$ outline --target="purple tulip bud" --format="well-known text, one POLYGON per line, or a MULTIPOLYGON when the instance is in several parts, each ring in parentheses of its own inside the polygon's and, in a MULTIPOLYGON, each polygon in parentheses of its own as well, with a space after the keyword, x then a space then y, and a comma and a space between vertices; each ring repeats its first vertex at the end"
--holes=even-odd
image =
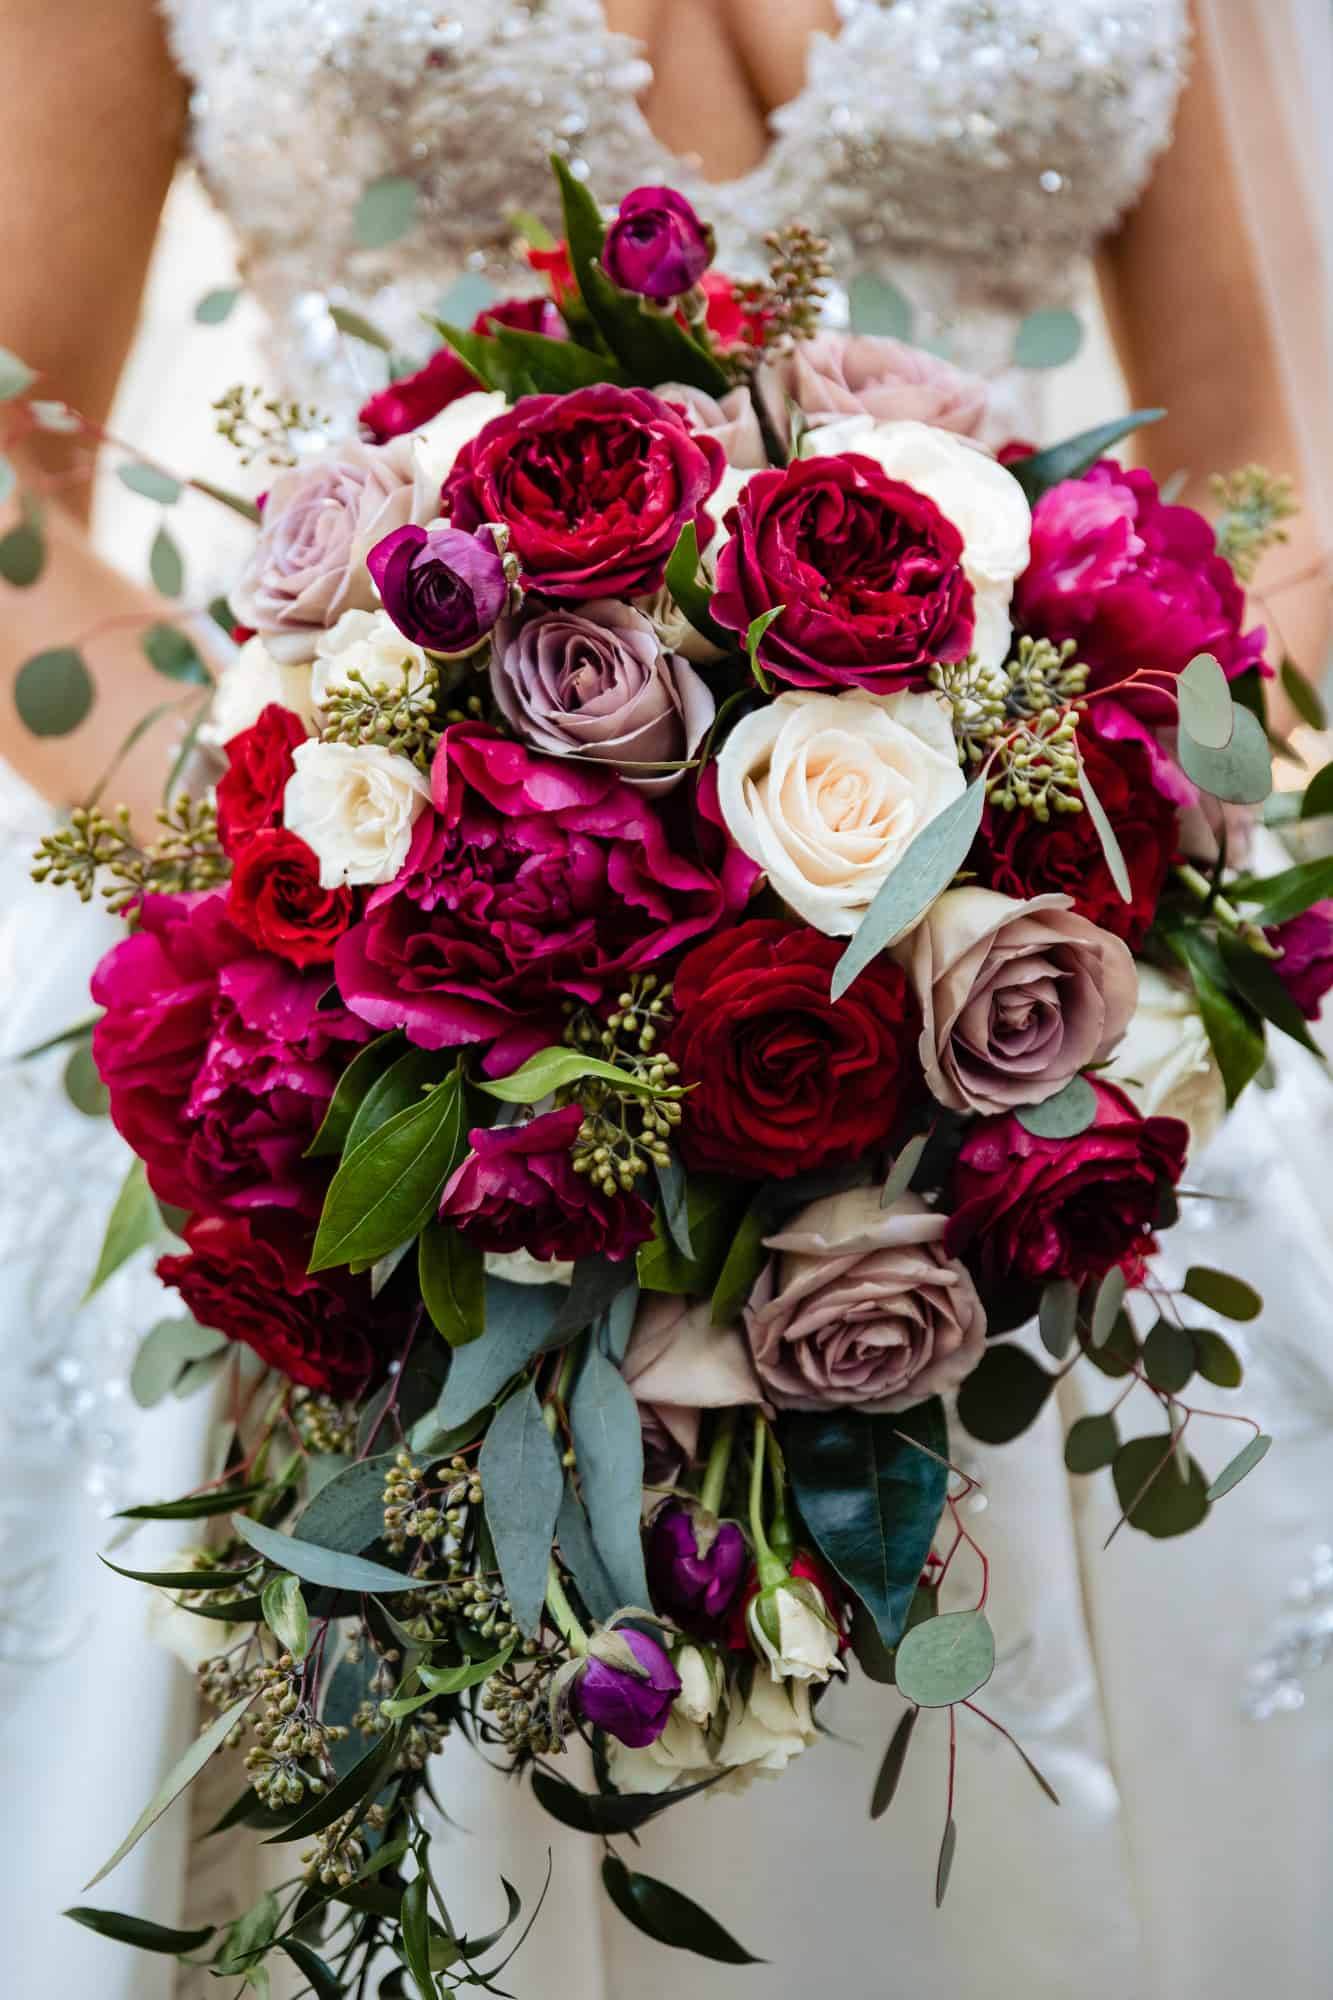
POLYGON ((1279 949, 1281 956, 1272 963, 1272 969, 1294 1003, 1308 1020, 1319 1020, 1324 996, 1333 988, 1333 901, 1324 900, 1315 903, 1298 915, 1265 930, 1267 940, 1279 949))
POLYGON ((681 1682, 666 1652, 654 1639, 626 1625, 609 1634, 593 1636, 577 1685, 577 1703, 586 1720, 616 1737, 627 1746, 641 1749, 661 1736, 681 1682), (639 1672, 600 1655, 599 1646, 619 1653, 618 1641, 625 1643, 638 1664, 639 1672))
POLYGON ((747 1567, 748 1553, 742 1533, 734 1523, 720 1523, 701 1509, 670 1500, 654 1516, 647 1543, 647 1570, 655 1607, 689 1629, 714 1626, 726 1616, 738 1592, 747 1567))
POLYGON ((493 627, 509 599, 503 560, 490 539, 439 524, 429 528, 408 524, 390 533, 370 550, 366 562, 389 617, 408 640, 432 652, 452 656, 473 651, 493 627))
POLYGON ((692 291, 711 262, 714 248, 713 232, 701 220, 688 200, 671 188, 650 186, 633 190, 620 204, 618 216, 606 233, 601 262, 608 277, 619 288, 663 305, 692 291))

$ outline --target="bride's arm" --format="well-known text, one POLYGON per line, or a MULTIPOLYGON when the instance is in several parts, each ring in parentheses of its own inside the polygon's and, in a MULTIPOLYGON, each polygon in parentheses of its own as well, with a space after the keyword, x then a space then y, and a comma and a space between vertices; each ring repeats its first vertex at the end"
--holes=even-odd
MULTIPOLYGON (((169 59, 155 0, 0 1, 0 187, 0 342, 41 372, 43 390, 100 425, 106 418, 138 315, 145 273, 182 136, 185 93, 169 59)), ((68 804, 87 794, 135 722, 172 690, 144 661, 137 632, 164 607, 93 554, 86 537, 90 484, 86 449, 43 433, 12 452, 22 478, 47 497, 48 561, 39 582, 23 590, 0 582, 0 753, 52 801, 68 804), (14 675, 27 656, 104 627, 85 649, 99 692, 87 722, 67 737, 36 739, 22 727, 11 696, 14 675)), ((150 819, 165 757, 162 734, 154 730, 117 775, 112 792, 150 819)), ((0 513, 0 533, 14 525, 13 502, 0 513)), ((0 403, 0 445, 14 411, 0 403)))
MULTIPOLYGON (((1279 157, 1290 107, 1281 89, 1252 78, 1246 113, 1259 127, 1248 135, 1244 161, 1225 117, 1217 42, 1201 21, 1189 81, 1182 95, 1173 140, 1140 204, 1104 251, 1100 269, 1109 315, 1134 406, 1165 405, 1169 415, 1137 438, 1138 457, 1161 480, 1181 469, 1188 475, 1184 499, 1208 507, 1208 475, 1254 462, 1291 477, 1307 504, 1290 526, 1290 538, 1264 558, 1253 587, 1256 615, 1274 628, 1278 642, 1314 680, 1322 677, 1333 629, 1333 571, 1330 567, 1330 525, 1303 465, 1302 443, 1327 456, 1333 441, 1329 431, 1329 351, 1323 340, 1311 345, 1317 364, 1294 374, 1284 347, 1284 314, 1321 311, 1318 277, 1327 250, 1293 173, 1268 212, 1265 269, 1251 232, 1239 176, 1279 157), (1273 252, 1282 260, 1275 281, 1273 252)), ((1279 728, 1292 719, 1277 695, 1272 702, 1279 728)))

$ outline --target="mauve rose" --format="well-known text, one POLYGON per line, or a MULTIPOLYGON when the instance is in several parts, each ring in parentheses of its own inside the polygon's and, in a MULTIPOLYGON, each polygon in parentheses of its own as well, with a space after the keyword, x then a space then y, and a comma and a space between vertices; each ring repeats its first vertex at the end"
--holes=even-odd
MULTIPOLYGON (((447 346, 430 356, 421 369, 392 383, 369 398, 359 411, 359 419, 377 444, 419 428, 448 405, 482 386, 473 371, 447 346)), ((566 338, 564 323, 552 302, 541 296, 501 300, 481 310, 471 324, 473 333, 487 334, 491 322, 556 339, 566 338)))
POLYGON ((1067 897, 1053 893, 1018 902, 987 889, 966 887, 944 893, 895 952, 910 974, 922 1012, 921 1063, 932 1096, 953 1111, 989 1114, 1043 1101, 1062 1089, 1078 1072, 1105 1059, 1120 1039, 1133 1014, 1138 988, 1133 958, 1124 943, 1072 911, 1067 897))
POLYGON ((257 833, 280 825, 284 790, 294 768, 293 753, 309 734, 301 720, 288 709, 273 702, 263 709, 256 723, 229 739, 224 746, 228 767, 217 782, 216 795, 219 840, 226 854, 234 861, 257 833))
POLYGON ((668 382, 657 387, 654 392, 664 400, 686 410, 692 430, 712 437, 722 447, 729 467, 744 470, 762 469, 769 463, 757 414, 749 386, 742 385, 726 393, 720 400, 690 385, 668 382))
POLYGON ((280 661, 311 659, 320 632, 332 626, 346 609, 373 609, 376 594, 365 564, 370 548, 412 517, 414 505, 414 458, 409 440, 399 439, 381 447, 350 440, 309 462, 278 473, 266 497, 257 543, 230 598, 236 616, 263 636, 270 653, 280 661))
POLYGON ((570 1152, 584 1118, 581 1105, 572 1104, 508 1126, 469 1131, 470 1153, 450 1178, 441 1197, 439 1215, 482 1251, 501 1254, 522 1249, 538 1260, 575 1260, 596 1255, 621 1262, 653 1234, 653 1211, 641 1196, 633 1193, 611 1196, 575 1172, 570 1152))
POLYGON ((1292 1000, 1308 1021, 1319 1020, 1323 997, 1333 988, 1333 899, 1315 903, 1303 912, 1281 924, 1266 929, 1265 936, 1282 954, 1273 964, 1273 969, 1292 1000))
POLYGON ((665 1502, 654 1515, 646 1539, 646 1564, 654 1606, 689 1630, 707 1632, 726 1616, 747 1570, 748 1552, 744 1537, 736 1523, 721 1521, 698 1506, 672 1499, 665 1502))
POLYGON ((493 627, 509 598, 503 561, 492 540, 438 524, 428 528, 409 523, 391 533, 368 553, 367 565, 392 624, 413 644, 446 657, 474 652, 493 627))
POLYGON ((661 1428, 682 1460, 691 1461, 697 1452, 702 1410, 762 1404, 763 1396, 742 1337, 737 1329, 712 1326, 708 1301, 691 1301, 682 1295, 644 1293, 622 1365, 622 1375, 639 1405, 646 1432, 651 1424, 661 1428))
POLYGON ((969 1129, 955 1168, 946 1243, 950 1253, 964 1258, 983 1288, 1017 1279, 1038 1283, 1065 1277, 1081 1283, 1120 1265, 1132 1273, 1154 1246, 1153 1227, 1163 1186, 1178 1182, 1189 1139, 1185 1123, 1170 1117, 1140 1117, 1127 1095, 1116 1086, 1092 1079, 1096 1102, 1095 1122, 1071 1139, 1043 1139, 1029 1132, 1013 1114, 981 1120, 969 1129))
POLYGON ((601 261, 608 278, 618 288, 662 305, 691 291, 713 259, 714 236, 685 197, 667 186, 647 186, 635 189, 620 202, 617 216, 606 232, 601 261))
POLYGON ((637 770, 635 766, 691 759, 713 720, 716 702, 704 682, 687 662, 664 652, 651 620, 618 600, 604 599, 572 609, 559 606, 502 619, 494 631, 490 671, 491 687, 501 715, 514 731, 544 753, 608 763, 646 797, 672 791, 686 773, 637 770))
POLYGON ((814 1410, 852 1405, 868 1412, 891 1412, 956 1388, 978 1363, 985 1347, 986 1317, 969 1274, 942 1247, 948 1219, 909 1193, 884 1210, 877 1189, 859 1188, 812 1203, 765 1243, 773 1254, 745 1307, 745 1322, 756 1372, 770 1401, 779 1408, 814 1410))
POLYGON ((627 1645, 637 1665, 634 1669, 598 1655, 599 1637, 594 1637, 575 1685, 577 1705, 585 1720, 632 1747, 641 1747, 655 1740, 665 1727, 674 1700, 681 1691, 681 1681, 664 1649, 657 1641, 631 1626, 622 1626, 606 1638, 627 1645))
POLYGON ((794 344, 788 354, 762 368, 758 386, 784 437, 790 430, 792 406, 812 423, 829 416, 867 414, 879 421, 915 420, 965 436, 976 436, 987 413, 987 383, 918 348, 885 336, 844 334, 830 331, 794 344))

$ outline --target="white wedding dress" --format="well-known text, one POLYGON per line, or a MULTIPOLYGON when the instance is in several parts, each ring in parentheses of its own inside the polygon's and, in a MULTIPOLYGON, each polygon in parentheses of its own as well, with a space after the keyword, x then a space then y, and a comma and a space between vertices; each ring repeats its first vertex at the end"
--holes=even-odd
MULTIPOLYGON (((989 1553, 1000 1666, 984 1700, 1025 1745, 1064 1799, 1053 1809, 1000 1738, 962 1718, 956 1869, 943 1913, 933 1911, 934 1858, 944 1818, 944 1720, 924 1720, 890 1818, 871 1826, 865 1805, 899 1699, 855 1675, 822 1708, 832 1733, 774 1785, 681 1808, 647 1829, 636 1864, 696 1896, 768 1964, 739 1971, 659 1950, 627 1926, 600 1894, 598 1844, 564 1832, 458 1743, 442 1758, 440 1865, 457 1921, 476 1930, 498 1917, 502 1869, 532 1902, 553 1850, 553 1886, 535 1933, 502 1982, 522 2000, 719 2000, 971 1995, 977 2000, 1239 1999, 1257 1986, 1299 2000, 1333 1985, 1333 1949, 1316 1893, 1333 1863, 1333 1674, 1315 1671, 1333 1656, 1333 1342, 1329 1329, 1332 1093, 1312 1062, 1283 1059, 1277 1091, 1252 1098, 1193 1177, 1224 1200, 1189 1204, 1172 1256, 1243 1271, 1267 1294, 1264 1319, 1240 1338, 1250 1370, 1242 1401, 1278 1440, 1266 1464, 1194 1536, 1161 1545, 1127 1531, 1101 1552, 1115 1513, 1105 1476, 1073 1483, 1061 1464, 1062 1429, 1104 1382, 1079 1379, 1021 1443, 996 1452, 956 1443, 985 1489, 968 1522, 989 1553)), ((794 215, 826 234, 862 312, 912 312, 912 333, 993 379, 999 434, 1040 434, 1039 378, 1012 365, 1016 331, 1028 315, 1070 304, 1091 248, 1140 190, 1167 135, 1188 49, 1184 0, 840 0, 841 34, 813 41, 806 89, 776 117, 768 159, 744 179, 710 187, 655 140, 635 102, 649 74, 633 45, 608 33, 598 0, 165 0, 177 58, 195 84, 193 138, 197 164, 238 235, 246 281, 271 319, 275 381, 346 416, 377 381, 377 355, 338 334, 330 307, 355 305, 407 350, 421 347, 419 314, 470 275, 513 290, 506 215, 532 209, 552 220, 546 153, 558 149, 603 197, 655 179, 685 188, 717 227, 722 268, 753 271, 767 230, 794 215), (387 174, 417 183, 418 227, 385 249, 355 247, 351 220, 364 188, 387 174)), ((54 1939, 42 1990, 123 2000, 153 1993, 157 1967, 102 1946, 96 1985, 54 1939)), ((186 1896, 189 1921, 216 1917, 217 1869, 186 1896)), ((127 1870, 98 1893, 117 1907, 146 1909, 127 1870)), ((1235 1446, 1221 1426, 1195 1447, 1214 1470, 1235 1446)), ((182 1974, 181 1995, 213 1988, 182 1974)))

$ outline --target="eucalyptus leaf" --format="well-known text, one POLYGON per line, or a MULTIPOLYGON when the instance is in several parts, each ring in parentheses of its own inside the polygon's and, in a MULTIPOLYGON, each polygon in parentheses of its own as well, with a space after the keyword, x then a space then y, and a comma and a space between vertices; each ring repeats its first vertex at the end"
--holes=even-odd
POLYGON ((178 501, 183 491, 182 482, 173 475, 158 467, 142 463, 128 463, 117 467, 117 475, 123 485, 132 492, 166 507, 178 501))
POLYGON ((354 338, 386 354, 392 354, 392 343, 384 333, 362 314, 342 305, 332 305, 329 310, 331 319, 338 332, 350 338, 354 338))
POLYGON ((686 1175, 679 1159, 672 1153, 666 1165, 655 1164, 655 1173, 659 1194, 659 1209, 673 1243, 683 1258, 693 1259, 694 1253, 689 1230, 686 1175))
POLYGON ((957 1831, 954 1819, 951 1814, 947 1820, 938 1857, 935 1890, 935 1905, 937 1910, 942 1906, 950 1878, 957 1845, 957 1831))
POLYGON ((72 1051, 65 1064, 62 1074, 62 1084, 66 1096, 73 1107, 86 1117, 93 1118, 106 1116, 109 1108, 109 1093, 99 1074, 90 1046, 80 1045, 72 1051))
POLYGON ((240 296, 241 289, 238 285, 213 288, 199 298, 195 306, 193 317, 197 323, 205 325, 220 325, 229 318, 240 296))
POLYGON ((619 1857, 609 1852, 602 1861, 602 1881, 613 1904, 635 1927, 660 1944, 690 1951, 715 1962, 738 1965, 764 1963, 746 1950, 705 1910, 668 1884, 647 1875, 630 1871, 619 1857))
POLYGON ((131 1395, 140 1408, 152 1408, 170 1392, 182 1370, 188 1363, 224 1349, 228 1343, 223 1333, 199 1325, 189 1316, 158 1321, 141 1341, 130 1371, 129 1384, 131 1395))
POLYGON ((357 1810, 376 1796, 396 1761, 400 1745, 396 1723, 380 1737, 360 1760, 327 1791, 317 1798, 294 1819, 270 1835, 266 1844, 289 1844, 308 1840, 348 1812, 357 1810))
POLYGON ((310 1988, 315 2000, 341 2000, 347 1989, 324 1959, 298 1937, 288 1934, 278 1939, 279 1948, 289 1957, 310 1988))
POLYGON ((1179 734, 1177 750, 1179 761, 1187 776, 1204 791, 1225 802, 1259 804, 1273 791, 1270 746, 1261 724, 1249 711, 1238 706, 1233 708, 1234 732, 1226 748, 1217 749, 1197 742, 1182 724, 1179 734))
POLYGON ((326 1196, 310 1264, 311 1272, 359 1261, 374 1261, 414 1236, 434 1214, 442 1188, 464 1150, 463 1122, 465 1105, 460 1080, 456 1075, 437 1086, 427 1097, 398 1113, 343 1158, 326 1196))
POLYGON ((37 581, 45 566, 47 552, 45 538, 38 522, 28 518, 0 538, 0 578, 17 587, 29 587, 37 581))
POLYGON ((58 646, 29 657, 20 668, 14 683, 14 698, 19 717, 31 734, 44 738, 66 735, 77 729, 89 714, 95 698, 95 686, 81 650, 70 646, 58 646))
POLYGON ((340 1077, 319 1129, 306 1151, 306 1157, 320 1157, 341 1154, 348 1136, 355 1113, 371 1088, 396 1062, 404 1048, 403 1037, 395 1031, 378 1037, 359 1050, 340 1077))
POLYGON ((1104 1346, 1115 1326, 1123 1304, 1127 1285, 1125 1274, 1121 1267, 1113 1266, 1100 1281, 1094 1299, 1090 1322, 1090 1337, 1095 1348, 1104 1346))
POLYGON ((233 1518, 236 1532, 269 1561, 308 1582, 333 1589, 357 1593, 391 1594, 422 1588, 419 1579, 356 1555, 332 1551, 297 1537, 267 1527, 239 1513, 233 1518))
POLYGON ((85 1891, 107 1876, 131 1850, 203 1768, 256 1697, 252 1689, 242 1695, 219 1714, 173 1767, 128 1833, 109 1858, 84 1885, 85 1891))
POLYGON ((653 1239, 639 1247, 636 1259, 637 1277, 644 1290, 711 1295, 722 1274, 732 1243, 737 1216, 745 1201, 745 1188, 730 1178, 692 1175, 688 1192, 688 1224, 695 1257, 684 1259, 660 1225, 653 1239))
POLYGON ((1134 1439, 1121 1446, 1113 1462, 1112 1475, 1120 1506, 1129 1524, 1155 1538, 1167 1538, 1190 1531, 1204 1519, 1208 1510, 1208 1483, 1196 1462, 1189 1457, 1183 1479, 1175 1461, 1171 1434, 1134 1439))
POLYGON ((634 1831, 668 1810, 711 1788, 718 1780, 714 1776, 692 1784, 652 1794, 611 1793, 600 1795, 584 1793, 571 1783, 537 1767, 532 1770, 532 1791, 545 1810, 566 1827, 598 1837, 634 1831))
POLYGON ((165 526, 160 526, 154 537, 149 554, 149 574, 154 587, 163 595, 170 598, 178 597, 184 589, 185 574, 183 558, 176 542, 165 526))
POLYGON ((1272 1444, 1272 1437, 1258 1432, 1228 1463, 1213 1481, 1207 1490, 1207 1500, 1211 1503, 1228 1493, 1261 1462, 1272 1444))
POLYGON ((485 1321, 484 1336, 454 1351, 437 1415, 440 1425, 448 1430, 466 1423, 495 1400, 503 1388, 547 1344, 557 1314, 566 1300, 565 1288, 554 1285, 520 1285, 497 1278, 485 1279, 485 1321))
POLYGON ((567 1479, 556 1526, 556 1536, 562 1560, 572 1577, 588 1613, 597 1623, 604 1623, 624 1602, 594 1544, 586 1511, 571 1479, 567 1479))
POLYGON ((969 1698, 985 1684, 995 1669, 994 1635, 983 1611, 948 1612, 927 1620, 904 1635, 896 1650, 895 1670, 898 1689, 906 1699, 923 1708, 945 1707, 969 1698))
POLYGON ((1157 1389, 1170 1396, 1177 1395, 1187 1384, 1195 1371, 1196 1352, 1193 1338, 1189 1330, 1181 1327, 1164 1318, 1159 1318, 1145 1338, 1143 1350, 1143 1367, 1148 1379, 1157 1389))
POLYGON ((932 1135, 930 1130, 914 1134, 904 1145, 895 1159, 881 1191, 880 1206, 887 1209, 910 1190, 912 1180, 921 1162, 932 1135))
POLYGON ((1022 1348, 1009 1343, 992 1343, 960 1389, 957 1406, 958 1419, 972 1436, 986 1443, 999 1444, 1017 1437, 1036 1420, 1056 1380, 1022 1348))
POLYGON ((1057 1361, 1062 1360, 1072 1344, 1075 1336, 1078 1304, 1078 1287, 1072 1279, 1054 1279, 1047 1284, 1041 1295, 1038 1319, 1040 1337, 1047 1352, 1057 1361))
POLYGON ((0 347, 0 402, 11 400, 20 395, 37 379, 36 372, 9 349, 0 347))
POLYGON ((1110 1414, 1098 1414, 1079 1418, 1072 1424, 1065 1441, 1064 1460, 1068 1471, 1080 1475, 1089 1474, 1113 1462, 1120 1443, 1115 1417, 1110 1414))
POLYGON ((525 1385, 500 1407, 485 1436, 478 1465, 486 1517, 514 1620, 524 1635, 534 1636, 542 1620, 548 1565, 564 1484, 560 1456, 531 1385, 525 1385))
POLYGON ((17 483, 17 476, 12 460, 0 453, 0 506, 6 504, 14 493, 17 483))
POLYGON ((1051 1096, 1038 1103, 1019 1106, 1014 1114, 1024 1129, 1035 1136, 1048 1139, 1066 1139, 1079 1135, 1094 1123, 1097 1113, 1097 1095, 1088 1078, 1080 1073, 1051 1096))
POLYGON ((1177 679, 1177 696, 1180 727, 1199 745, 1212 750, 1224 750, 1233 738, 1236 714, 1227 677, 1215 657, 1206 652, 1194 656, 1177 679))
POLYGON ((309 1616, 298 1578, 289 1572, 271 1577, 261 1593, 264 1621, 282 1646, 298 1661, 304 1658, 309 1642, 309 1616))
POLYGON ((1187 1295, 1223 1317, 1236 1321, 1249 1321, 1258 1317, 1263 1307, 1262 1296, 1244 1280, 1229 1273, 1202 1266, 1189 1266, 1181 1288, 1187 1295))
POLYGON ((579 1478, 595 1547, 615 1587, 621 1605, 646 1605, 651 1602, 644 1565, 640 1520, 643 1483, 643 1450, 639 1406, 617 1368, 593 1346, 586 1353, 570 1405, 570 1420, 579 1478))
POLYGON ((419 1238, 418 1275, 422 1299, 434 1327, 452 1347, 460 1347, 480 1338, 485 1328, 485 1262, 479 1249, 452 1226, 432 1218, 422 1230, 419 1238))
POLYGON ((1075 358, 1083 344, 1083 327, 1077 315, 1065 308, 1040 309, 1028 315, 1019 325, 1014 341, 1013 364, 1020 368, 1040 370, 1061 366, 1075 358))
POLYGON ((328 1550, 357 1555, 383 1535, 384 1483, 393 1461, 392 1453, 382 1453, 353 1461, 326 1481, 308 1502, 291 1529, 293 1537, 328 1550))
POLYGON ((1087 772, 1086 766, 1076 747, 1080 791, 1091 822, 1096 833, 1113 883, 1123 902, 1130 903, 1133 899, 1133 891, 1127 865, 1115 831, 1087 772))
POLYGON ((436 1668, 424 1664, 418 1668, 418 1676, 424 1686, 436 1697, 456 1694, 480 1683, 502 1669, 515 1649, 516 1642, 512 1637, 504 1646, 487 1658, 470 1661, 462 1665, 436 1668))
POLYGON ((140 1504, 118 1511, 116 1518, 135 1520, 173 1520, 210 1518, 232 1512, 255 1501, 262 1501, 272 1496, 275 1487, 265 1482, 245 1485, 224 1485, 209 1488, 173 1501, 140 1504))
POLYGON ((875 896, 835 968, 831 984, 831 998, 838 1000, 870 961, 912 927, 947 887, 966 857, 979 827, 986 793, 984 780, 974 780, 919 832, 875 896))
POLYGON ((360 248, 382 249, 398 241, 415 226, 418 212, 418 190, 415 182, 406 176, 386 175, 369 184, 363 191, 353 214, 351 234, 360 248))
POLYGON ((159 1210, 147 1182, 143 1162, 135 1158, 128 1169, 109 1217, 97 1264, 84 1296, 85 1302, 134 1255, 157 1240, 160 1232, 159 1210))
POLYGON ((914 1729, 920 1713, 919 1708, 914 1705, 906 1709, 895 1728, 879 1770, 871 1798, 870 1815, 872 1820, 880 1818, 892 1803, 902 1774, 914 1729))
POLYGON ((883 336, 904 341, 910 340, 914 315, 911 303, 895 285, 870 271, 862 271, 853 276, 848 287, 849 324, 853 333, 883 336))
POLYGON ((402 1955, 422 2000, 438 2000, 439 1990, 434 1977, 431 1961, 431 1925, 428 1910, 428 1886, 425 1871, 418 1873, 404 1888, 401 1899, 399 1925, 402 1955))
POLYGON ((64 1916, 103 1936, 142 1950, 178 1956, 198 1949, 209 1942, 215 1933, 215 1925, 186 1930, 169 1928, 147 1920, 113 1911, 77 1905, 64 1911, 64 1916))
POLYGON ((169 679, 189 685, 205 686, 212 684, 212 676, 200 653, 186 632, 163 620, 148 627, 141 637, 142 649, 156 671, 169 679))
POLYGON ((1138 410, 1072 437, 1044 450, 1015 461, 1008 468, 1023 489, 1030 502, 1035 502, 1046 490, 1065 481, 1077 479, 1116 444, 1136 430, 1160 420, 1166 413, 1164 408, 1138 410))
MULTIPOLYGON (((1301 798, 1299 817, 1304 820, 1333 813, 1333 761, 1321 767, 1306 787, 1301 798)), ((1288 794, 1279 794, 1275 797, 1286 798, 1288 794)))
POLYGON ((1243 1379, 1243 1369, 1240 1359, 1227 1341, 1212 1329, 1195 1326, 1191 1331, 1196 1351, 1196 1365, 1198 1373, 1214 1386, 1231 1389, 1241 1386, 1243 1379))
MULTIPOLYGON (((99 1552, 99 1559, 105 1566, 124 1578, 165 1590, 179 1592, 207 1592, 246 1586, 249 1571, 245 1569, 164 1571, 142 1571, 121 1567, 99 1552)), ((257 1558, 250 1564, 250 1570, 257 1566, 257 1558)))

